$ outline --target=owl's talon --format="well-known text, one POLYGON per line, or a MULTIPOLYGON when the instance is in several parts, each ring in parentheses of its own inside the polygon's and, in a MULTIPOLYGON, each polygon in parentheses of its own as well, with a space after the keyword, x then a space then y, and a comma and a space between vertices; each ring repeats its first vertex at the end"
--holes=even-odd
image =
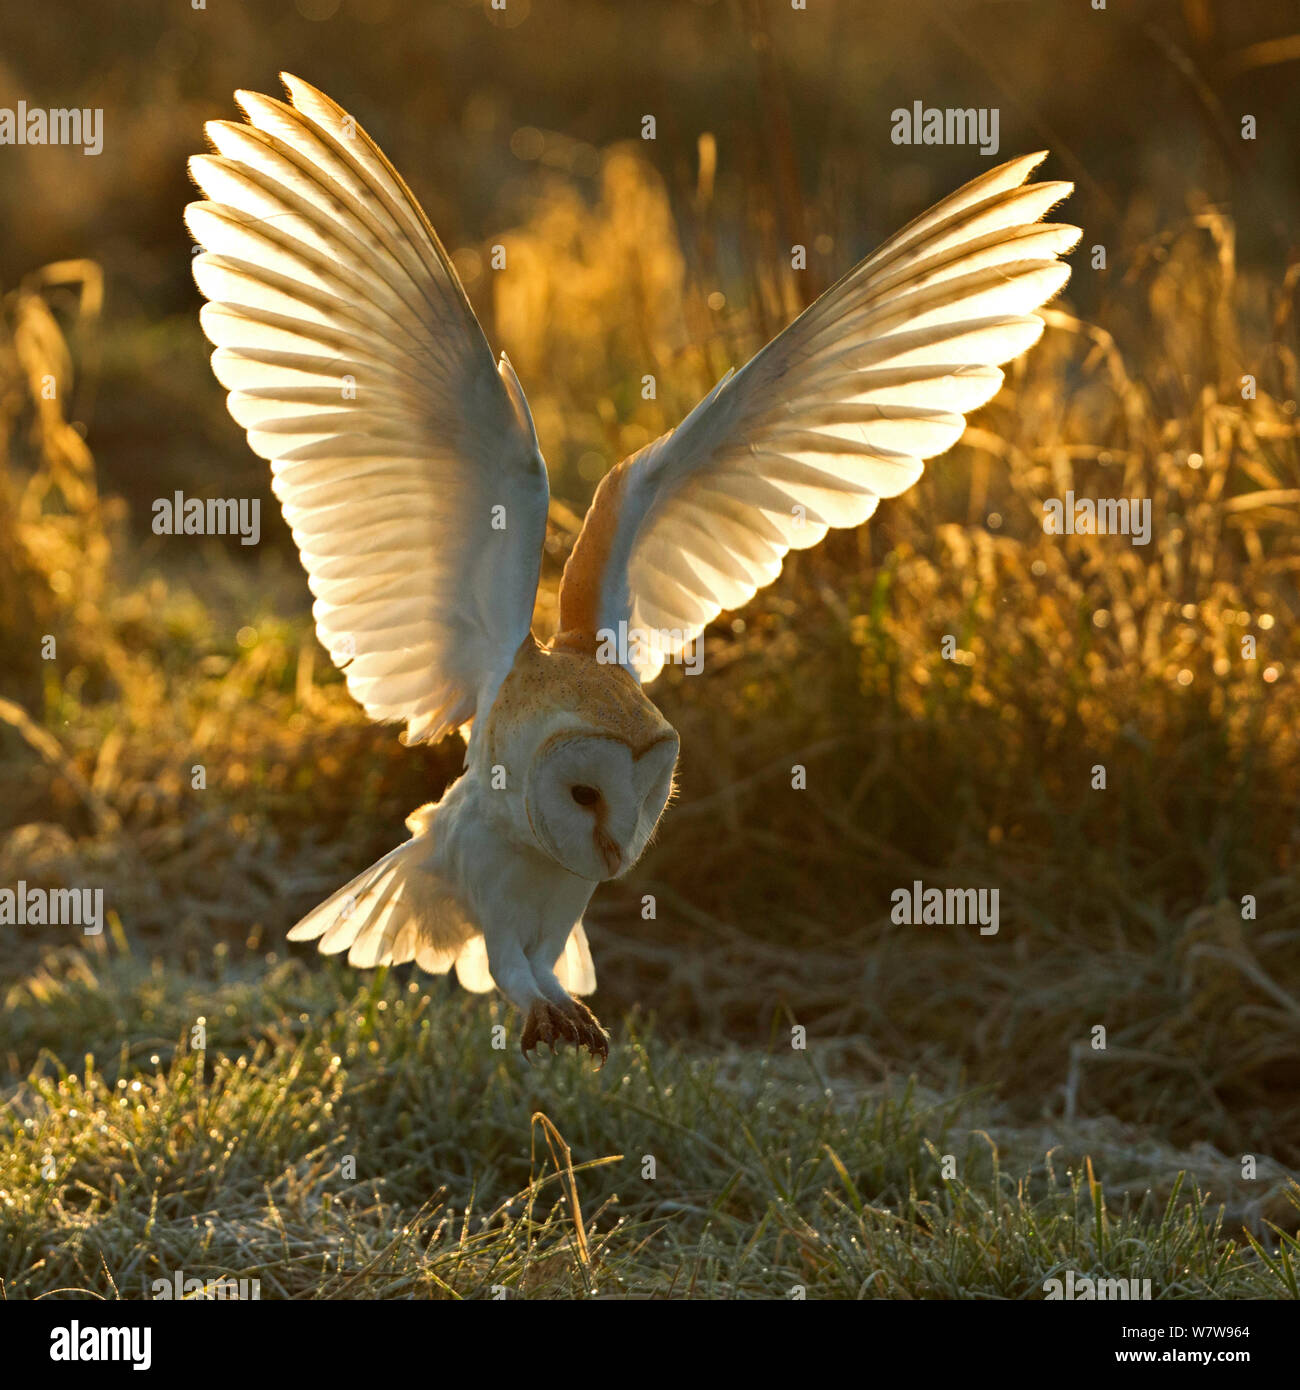
POLYGON ((533 1002, 526 1017, 520 1045, 525 1056, 529 1056, 540 1044, 548 1046, 554 1056, 556 1041, 575 1041, 573 1026, 560 1009, 544 1000, 533 1002))
POLYGON ((576 1026, 579 1045, 586 1047, 597 1064, 597 1071, 601 1068, 608 1057, 609 1039, 607 1034, 592 1011, 578 999, 570 999, 570 1015, 576 1026))
POLYGON ((572 1000, 570 1009, 562 1009, 543 999, 533 1003, 526 1016, 520 1043, 521 1052, 531 1062, 533 1053, 540 1044, 548 1046, 554 1056, 557 1042, 569 1042, 577 1048, 585 1048, 598 1063, 598 1069, 608 1057, 608 1037, 592 1012, 576 1000, 572 1000))

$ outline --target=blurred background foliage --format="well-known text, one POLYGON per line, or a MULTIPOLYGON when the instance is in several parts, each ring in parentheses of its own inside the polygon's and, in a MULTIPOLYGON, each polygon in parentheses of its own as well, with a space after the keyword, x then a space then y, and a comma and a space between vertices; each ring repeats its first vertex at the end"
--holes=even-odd
MULTIPOLYGON (((870 1080, 908 1069, 941 1086, 986 1082, 1027 1119, 1109 1114, 1173 1141, 1300 1162, 1300 454, 1297 445, 1300 10, 1260 0, 1084 4, 941 0, 908 4, 672 0, 646 6, 552 0, 404 5, 388 0, 172 6, 123 0, 111 7, 9 6, 0 22, 0 106, 103 106, 104 151, 3 147, 0 198, 0 883, 104 884, 116 931, 138 951, 200 971, 216 941, 245 957, 278 956, 295 916, 402 836, 402 817, 459 770, 460 745, 408 750, 363 720, 310 631, 308 592, 261 463, 248 450, 209 371, 181 215, 205 119, 234 117, 233 88, 277 92, 280 67, 304 76, 351 109, 404 173, 452 252, 494 347, 510 352, 532 404, 556 495, 537 622, 545 633, 576 520, 605 469, 661 432, 888 233, 988 164, 974 149, 894 147, 889 112, 912 103, 1000 108, 1001 158, 1047 146, 1046 174, 1078 183, 1064 214, 1086 231, 1043 340, 923 482, 861 529, 794 558, 758 604, 711 629, 700 680, 669 671, 652 691, 683 735, 680 799, 638 871, 597 894, 590 917, 605 1016, 642 1006, 695 1045, 762 1043, 794 1018, 836 1045, 836 1068, 870 1080), (263 500, 262 545, 153 536, 150 503, 175 491, 263 500), (913 881, 1001 889, 1001 933, 890 925, 890 892, 913 881), (1150 498, 1153 542, 1043 534, 1042 499, 1066 494, 1150 498), (1097 1022, 1109 1029, 1109 1061, 1092 1062, 1085 1042, 1097 1022), (790 270, 792 245, 808 247, 808 270, 790 270), (790 790, 794 763, 808 767, 808 790, 790 790)), ((32 929, 3 960, 16 979, 50 942, 32 929)))

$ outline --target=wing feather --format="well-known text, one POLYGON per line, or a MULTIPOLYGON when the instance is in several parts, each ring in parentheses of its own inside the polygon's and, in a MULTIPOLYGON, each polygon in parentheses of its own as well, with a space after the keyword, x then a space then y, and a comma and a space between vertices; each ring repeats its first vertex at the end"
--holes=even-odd
POLYGON ((496 364, 450 261, 414 196, 368 135, 336 104, 301 80, 284 75, 290 103, 253 93, 236 94, 248 122, 214 121, 206 127, 215 153, 195 157, 189 167, 207 199, 186 208, 187 225, 204 250, 193 261, 215 373, 252 450, 272 463, 272 484, 307 571, 318 635, 346 676, 349 689, 374 720, 405 721, 409 740, 436 739, 468 720, 502 677, 530 628, 550 492, 523 391, 504 357, 496 364))

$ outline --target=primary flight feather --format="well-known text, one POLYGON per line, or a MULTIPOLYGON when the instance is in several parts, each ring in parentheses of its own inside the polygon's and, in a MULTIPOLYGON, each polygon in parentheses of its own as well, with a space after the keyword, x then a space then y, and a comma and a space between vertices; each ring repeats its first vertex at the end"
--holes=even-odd
POLYGON ((452 265, 416 199, 376 145, 343 109, 302 80, 284 75, 290 103, 238 92, 247 123, 209 122, 213 152, 189 165, 206 199, 186 208, 214 371, 253 450, 265 459, 312 588, 317 633, 371 719, 405 723, 407 740, 433 740, 471 723, 464 776, 407 821, 413 837, 358 876, 289 932, 361 967, 412 960, 478 991, 498 987, 525 1015, 522 1050, 567 1040, 604 1059, 608 1036, 579 996, 596 987, 581 917, 598 882, 624 874, 642 853, 670 796, 678 736, 641 690, 720 613, 739 607, 778 575, 785 553, 817 544, 831 527, 858 526, 961 436, 967 414, 998 392, 1003 366, 1042 334, 1040 307, 1063 287, 1078 229, 1041 220, 1072 186, 1025 182, 1045 155, 1024 156, 982 174, 915 220, 842 278, 738 372, 728 374, 680 425, 613 469, 600 484, 561 580, 559 634, 545 647, 530 633, 550 492, 523 389, 504 355, 497 364, 452 265))

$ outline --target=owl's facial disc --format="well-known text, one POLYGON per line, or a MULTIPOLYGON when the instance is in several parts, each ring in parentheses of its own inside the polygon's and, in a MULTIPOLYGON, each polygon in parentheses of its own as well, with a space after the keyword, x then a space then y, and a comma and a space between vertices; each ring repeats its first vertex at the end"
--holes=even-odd
POLYGON ((678 747, 676 735, 667 735, 636 755, 626 743, 614 737, 577 732, 551 739, 541 751, 529 775, 526 801, 529 822, 540 847, 568 871, 594 882, 618 877, 633 866, 643 851, 669 798, 678 747))

